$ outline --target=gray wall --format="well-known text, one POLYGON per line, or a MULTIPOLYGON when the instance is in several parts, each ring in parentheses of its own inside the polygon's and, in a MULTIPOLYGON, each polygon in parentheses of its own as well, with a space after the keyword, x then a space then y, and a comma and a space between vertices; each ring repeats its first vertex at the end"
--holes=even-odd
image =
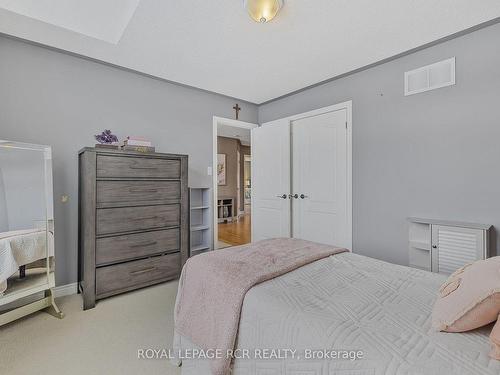
MULTIPOLYGON (((382 65, 258 107, 259 122, 263 122, 353 99, 353 243, 355 252, 407 265, 407 225, 404 218, 414 215, 490 223, 500 228, 499 172, 500 140, 500 25, 495 25, 382 65), (403 72, 451 56, 457 56, 457 85, 408 97, 403 97, 403 72)), ((212 116, 233 117, 233 99, 171 84, 6 38, 0 36, 0 139, 5 139, 53 145, 54 159, 54 183, 56 233, 57 281, 59 285, 76 281, 77 263, 77 151, 82 147, 94 144, 93 135, 109 127, 121 137, 133 134, 153 138, 159 151, 190 154, 190 185, 211 186, 211 178, 205 173, 212 160, 212 116), (65 193, 71 197, 65 205, 59 198, 65 193)), ((240 102, 242 121, 257 121, 257 106, 240 102)))
POLYGON ((357 253, 401 264, 408 264, 406 216, 416 216, 489 223, 500 229, 500 46, 500 25, 498 24, 338 80, 321 85, 259 107, 259 122, 264 122, 349 100, 353 100, 353 248, 357 253), (444 59, 456 55, 457 85, 407 97, 403 95, 403 72, 444 59))
MULTIPOLYGON (((56 250, 57 266, 56 279, 58 285, 75 282, 77 277, 77 152, 81 147, 95 145, 93 136, 107 127, 121 137, 129 135, 140 135, 151 138, 161 152, 185 153, 190 155, 190 186, 211 186, 211 177, 207 176, 207 167, 212 166, 212 115, 233 118, 234 99, 172 84, 7 38, 0 37, 0 139, 4 139, 49 145, 53 146, 54 202, 56 226, 56 250), (69 195, 70 201, 64 205, 60 199, 63 194, 69 195)), ((240 114, 242 120, 252 122, 257 120, 257 106, 239 101, 243 109, 240 114)))

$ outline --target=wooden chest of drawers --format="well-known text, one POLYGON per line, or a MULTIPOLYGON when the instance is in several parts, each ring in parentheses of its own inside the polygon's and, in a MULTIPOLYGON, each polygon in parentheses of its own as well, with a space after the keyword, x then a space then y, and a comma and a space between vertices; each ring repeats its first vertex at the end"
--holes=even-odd
POLYGON ((96 300, 120 293, 176 278, 180 275, 181 267, 188 258, 189 246, 189 218, 187 173, 188 157, 184 155, 162 154, 158 153, 146 154, 94 148, 85 148, 79 152, 79 290, 83 292, 84 309, 94 308, 96 300))

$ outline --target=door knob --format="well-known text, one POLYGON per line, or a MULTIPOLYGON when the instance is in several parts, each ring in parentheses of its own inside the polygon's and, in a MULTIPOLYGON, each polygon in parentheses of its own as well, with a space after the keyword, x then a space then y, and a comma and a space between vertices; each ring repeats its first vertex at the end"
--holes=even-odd
POLYGON ((301 194, 300 197, 302 199, 308 198, 309 197, 303 194, 301 194))
POLYGON ((281 195, 277 195, 278 198, 285 199, 287 198, 287 195, 285 194, 281 195))
POLYGON ((299 195, 298 197, 298 194, 289 194, 289 199, 293 199, 292 198, 298 199, 299 195))

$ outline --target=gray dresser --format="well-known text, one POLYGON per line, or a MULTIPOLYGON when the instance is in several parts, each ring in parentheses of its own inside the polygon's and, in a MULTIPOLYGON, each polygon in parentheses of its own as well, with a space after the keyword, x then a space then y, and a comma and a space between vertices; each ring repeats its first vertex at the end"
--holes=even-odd
POLYGON ((83 292, 84 309, 94 308, 96 300, 135 289, 177 278, 188 256, 189 250, 189 210, 187 177, 188 169, 188 157, 184 155, 130 152, 95 148, 84 148, 79 153, 79 291, 83 292))

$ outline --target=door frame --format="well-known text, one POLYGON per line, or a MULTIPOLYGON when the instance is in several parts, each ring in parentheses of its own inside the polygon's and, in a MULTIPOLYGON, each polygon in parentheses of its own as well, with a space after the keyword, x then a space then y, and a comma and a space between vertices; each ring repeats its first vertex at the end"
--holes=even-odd
POLYGON ((216 116, 213 116, 213 134, 212 157, 212 210, 213 232, 213 248, 214 250, 218 249, 218 235, 217 200, 218 195, 217 172, 217 147, 218 125, 219 123, 223 123, 224 125, 229 126, 246 129, 250 130, 259 126, 258 124, 246 122, 239 120, 230 119, 216 116))
POLYGON ((352 100, 351 100, 301 113, 277 119, 261 124, 261 126, 266 126, 268 123, 271 127, 273 122, 280 120, 286 120, 289 124, 290 133, 292 130, 292 122, 310 117, 314 117, 320 115, 344 109, 346 110, 347 130, 346 148, 347 152, 346 159, 347 157, 347 174, 346 178, 347 188, 346 186, 347 194, 347 207, 346 211, 347 217, 348 239, 349 251, 352 251, 352 238, 353 240, 352 231, 352 124, 352 100))

